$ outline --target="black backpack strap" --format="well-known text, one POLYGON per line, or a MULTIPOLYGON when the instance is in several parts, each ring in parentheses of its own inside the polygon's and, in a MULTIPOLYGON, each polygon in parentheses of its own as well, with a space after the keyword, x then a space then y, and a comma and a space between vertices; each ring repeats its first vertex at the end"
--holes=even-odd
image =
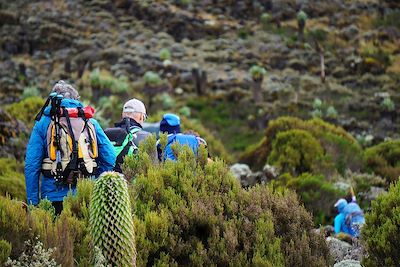
POLYGON ((74 172, 78 170, 78 149, 71 123, 69 115, 67 109, 64 107, 62 107, 63 111, 65 115, 69 133, 72 141, 72 152, 70 161, 64 171, 64 178, 68 184, 69 183, 75 184, 76 182, 76 177, 72 177, 74 176, 74 172))

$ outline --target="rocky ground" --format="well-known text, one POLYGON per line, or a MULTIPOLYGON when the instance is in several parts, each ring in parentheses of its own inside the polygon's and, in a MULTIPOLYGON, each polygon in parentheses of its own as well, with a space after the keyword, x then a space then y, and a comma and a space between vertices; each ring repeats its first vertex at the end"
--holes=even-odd
MULTIPOLYGON (((400 98, 398 91, 400 83, 400 30, 396 22, 386 19, 396 15, 397 1, 360 0, 356 1, 225 1, 96 1, 2 1, 0 15, 0 59, 0 86, 1 104, 9 104, 18 101, 26 86, 37 86, 44 95, 57 79, 68 79, 74 81, 82 91, 85 74, 96 68, 106 70, 116 77, 126 76, 132 84, 132 94, 144 93, 135 83, 142 81, 143 74, 149 70, 158 72, 167 83, 170 95, 188 104, 209 128, 214 128, 223 136, 228 136, 230 149, 240 151, 244 146, 256 141, 257 134, 244 137, 250 141, 242 145, 235 146, 235 128, 256 133, 272 118, 284 115, 295 115, 305 118, 310 117, 313 110, 318 109, 318 115, 340 125, 361 138, 368 136, 377 142, 389 137, 397 137, 399 121, 396 110, 382 100, 389 97, 396 104, 400 98), (254 65, 261 65, 268 71, 262 83, 262 101, 255 107, 251 91, 252 81, 247 70, 254 65), (233 124, 223 128, 217 125, 219 121, 206 118, 218 115, 203 110, 210 107, 229 114, 233 124), (300 8, 308 14, 303 42, 298 40, 296 14, 300 8), (194 70, 206 73, 205 91, 196 91, 194 70), (171 53, 172 59, 166 64, 160 59, 159 52, 166 47, 171 53), (326 78, 324 82, 320 78, 321 54, 317 51, 323 51, 326 78), (197 95, 207 95, 201 100, 206 106, 195 103, 197 95), (270 14, 267 22, 260 19, 263 13, 270 14), (316 97, 323 102, 315 107, 316 97), (337 112, 327 112, 331 105, 337 112)), ((153 107, 154 112, 161 108, 153 107)))

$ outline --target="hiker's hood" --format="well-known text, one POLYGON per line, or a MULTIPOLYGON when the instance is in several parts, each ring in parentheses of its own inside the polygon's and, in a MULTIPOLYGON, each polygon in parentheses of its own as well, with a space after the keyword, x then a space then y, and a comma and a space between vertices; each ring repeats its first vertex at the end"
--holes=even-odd
POLYGON ((340 213, 342 212, 344 208, 348 205, 347 201, 344 199, 339 199, 335 204, 334 206, 337 208, 340 213))
MULTIPOLYGON (((82 102, 81 104, 78 100, 70 99, 62 99, 61 104, 61 106, 63 106, 67 108, 76 108, 80 107, 83 108, 82 102)), ((50 114, 51 106, 49 106, 45 108, 44 115, 49 116, 50 116, 50 114)))

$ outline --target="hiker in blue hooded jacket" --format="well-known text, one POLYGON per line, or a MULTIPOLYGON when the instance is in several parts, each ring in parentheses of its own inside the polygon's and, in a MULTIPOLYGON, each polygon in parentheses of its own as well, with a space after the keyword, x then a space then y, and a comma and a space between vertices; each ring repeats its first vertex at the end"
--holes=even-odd
MULTIPOLYGON (((27 203, 33 205, 37 205, 41 199, 47 199, 51 201, 55 209, 56 214, 60 214, 62 210, 62 201, 69 191, 72 191, 72 195, 76 193, 76 185, 64 185, 56 184, 54 177, 47 177, 42 174, 42 163, 45 158, 49 157, 47 139, 47 133, 52 120, 50 116, 50 107, 47 107, 40 119, 34 126, 27 146, 25 162, 25 175, 27 198, 27 203)), ((96 177, 103 172, 112 170, 114 166, 116 157, 111 143, 96 120, 90 119, 91 124, 95 132, 97 141, 97 151, 98 155, 95 161, 97 165, 94 177, 96 177)), ((75 88, 63 81, 58 81, 51 91, 63 96, 61 103, 65 108, 83 108, 83 105, 78 101, 79 95, 75 88)))
POLYGON ((344 233, 350 235, 354 237, 359 237, 359 227, 365 223, 364 213, 359 206, 355 201, 348 203, 345 199, 341 198, 335 203, 334 207, 338 210, 339 214, 335 217, 334 222, 334 226, 335 234, 344 233))
MULTIPOLYGON (((192 132, 181 133, 180 123, 180 119, 177 115, 169 113, 164 115, 160 123, 159 129, 161 133, 168 133, 168 140, 167 145, 164 152, 164 160, 177 160, 171 148, 171 145, 176 142, 182 145, 188 145, 196 156, 200 145, 207 147, 206 141, 197 135, 192 132)), ((161 148, 158 141, 157 146, 158 157, 161 162, 163 159, 161 148)))

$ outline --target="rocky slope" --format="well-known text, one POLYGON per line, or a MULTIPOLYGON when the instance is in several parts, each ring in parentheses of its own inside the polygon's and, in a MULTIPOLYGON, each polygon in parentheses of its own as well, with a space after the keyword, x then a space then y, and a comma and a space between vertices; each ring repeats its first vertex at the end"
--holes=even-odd
MULTIPOLYGON (((97 101, 96 93, 88 89, 83 79, 95 68, 106 70, 115 77, 126 76, 130 83, 129 95, 146 94, 140 83, 145 72, 151 70, 159 73, 166 83, 169 94, 192 109, 192 113, 221 136, 227 137, 228 146, 232 150, 240 151, 250 143, 256 142, 260 132, 270 119, 284 115, 296 115, 307 119, 312 113, 341 125, 347 130, 362 137, 372 135, 377 142, 388 137, 397 137, 399 122, 396 109, 392 107, 400 98, 398 91, 400 83, 400 29, 396 18, 399 6, 395 1, 362 0, 354 1, 337 0, 333 1, 267 1, 123 1, 6 1, 2 0, 0 15, 0 86, 1 104, 9 104, 18 101, 26 86, 37 86, 44 96, 57 79, 72 80, 93 103, 97 101), (254 106, 251 88, 253 83, 247 70, 254 65, 261 65, 268 71, 262 83, 262 102, 254 106), (308 15, 303 42, 298 41, 296 14, 301 8, 308 15), (196 90, 196 71, 206 73, 206 92, 196 90), (164 65, 158 54, 163 47, 171 51, 171 61, 164 65), (321 54, 317 51, 323 51, 326 78, 324 82, 320 79, 321 65, 321 54), (219 118, 230 123, 221 127, 219 118), (316 97, 322 101, 319 105, 314 104, 316 97), (243 139, 243 144, 238 144, 237 136, 243 139), (196 95, 207 95, 200 99, 196 95)), ((153 112, 160 111, 162 107, 154 106, 153 112)))

